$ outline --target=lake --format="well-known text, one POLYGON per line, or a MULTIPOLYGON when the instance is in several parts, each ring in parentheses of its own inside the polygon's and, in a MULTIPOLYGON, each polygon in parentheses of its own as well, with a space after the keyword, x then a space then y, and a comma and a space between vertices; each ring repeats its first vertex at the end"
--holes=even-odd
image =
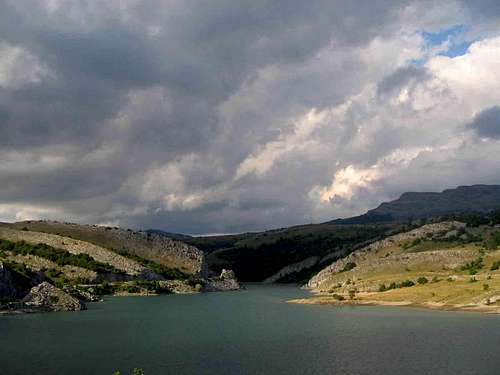
POLYGON ((146 375, 161 374, 360 374, 374 375, 407 374, 442 374, 487 375, 500 374, 500 317, 475 313, 434 311, 411 308, 381 307, 345 307, 284 304, 287 299, 304 297, 308 293, 292 286, 248 285, 245 291, 191 295, 170 295, 154 297, 112 297, 101 303, 90 304, 88 311, 0 317, 0 374, 110 374, 119 369, 122 375, 131 374, 133 367, 144 368, 146 375))

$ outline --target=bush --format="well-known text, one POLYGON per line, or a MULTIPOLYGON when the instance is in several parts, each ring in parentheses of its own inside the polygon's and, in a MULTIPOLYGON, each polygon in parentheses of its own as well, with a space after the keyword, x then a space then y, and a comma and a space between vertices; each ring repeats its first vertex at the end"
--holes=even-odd
POLYGON ((494 231, 496 232, 491 233, 489 237, 485 242, 485 247, 491 250, 493 250, 497 249, 500 245, 500 232, 498 231, 494 231))
POLYGON ((356 263, 352 262, 348 262, 340 272, 346 272, 351 270, 357 266, 356 263))
POLYGON ((482 257, 478 257, 477 259, 468 263, 467 263, 460 268, 463 271, 468 271, 469 275, 473 275, 477 274, 478 270, 483 268, 484 266, 482 257))
POLYGON ((428 279, 425 277, 420 277, 417 279, 417 283, 422 285, 428 283, 428 279))
POLYGON ((416 284, 412 281, 410 280, 406 280, 402 282, 400 287, 410 287, 415 285, 416 284))
POLYGON ((379 292, 383 292, 387 290, 388 290, 388 289, 385 284, 380 284, 378 290, 379 292))
POLYGON ((356 292, 356 290, 352 289, 348 291, 349 298, 351 299, 351 300, 355 298, 356 292))
POLYGON ((500 267, 500 261, 495 261, 492 265, 490 269, 492 271, 498 270, 500 267))
POLYGON ((346 299, 342 296, 338 294, 333 294, 332 296, 335 300, 340 301, 342 301, 346 299))
POLYGON ((483 284, 483 289, 484 291, 488 291, 489 289, 489 285, 487 284, 483 284))

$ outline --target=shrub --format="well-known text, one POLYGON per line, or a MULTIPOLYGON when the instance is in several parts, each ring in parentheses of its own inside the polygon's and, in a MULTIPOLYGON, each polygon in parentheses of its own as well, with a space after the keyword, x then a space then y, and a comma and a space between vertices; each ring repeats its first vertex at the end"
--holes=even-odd
POLYGON ((425 277, 420 277, 417 279, 417 283, 422 285, 428 283, 428 279, 425 277))
POLYGON ((471 275, 475 275, 478 271, 478 270, 483 268, 484 266, 482 257, 478 257, 478 258, 468 263, 467 263, 460 268, 463 271, 467 271, 471 275))
POLYGON ((406 280, 401 283, 401 287, 410 287, 415 285, 413 281, 410 280, 406 280))
POLYGON ((492 265, 490 269, 492 271, 498 270, 500 267, 500 261, 495 261, 492 265))
POLYGON ((388 289, 385 284, 380 284, 378 290, 379 292, 383 292, 387 290, 388 290, 388 289))
POLYGON ((341 271, 342 272, 346 272, 351 270, 357 266, 356 263, 352 262, 348 262, 341 271))
POLYGON ((346 299, 341 295, 337 294, 333 294, 332 296, 335 300, 340 301, 342 301, 346 299))
POLYGON ((496 231, 492 233, 491 234, 487 240, 485 241, 485 245, 487 249, 493 250, 497 249, 500 245, 500 232, 498 231, 496 231))
POLYGON ((356 292, 356 290, 352 289, 348 291, 349 298, 351 299, 351 300, 355 298, 356 292))
POLYGON ((483 284, 483 289, 484 291, 488 291, 489 289, 489 285, 487 284, 483 284))

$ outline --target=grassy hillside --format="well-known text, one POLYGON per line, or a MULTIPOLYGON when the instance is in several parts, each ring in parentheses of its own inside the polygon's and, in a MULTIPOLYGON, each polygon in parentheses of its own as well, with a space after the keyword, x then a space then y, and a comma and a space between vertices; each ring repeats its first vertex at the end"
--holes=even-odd
MULTIPOLYGON (((383 223, 381 224, 359 225, 344 225, 328 224, 306 225, 257 233, 248 233, 236 235, 207 237, 196 237, 185 241, 205 251, 209 265, 216 272, 223 268, 233 269, 241 280, 248 281, 261 281, 274 274, 284 267, 316 255, 320 259, 336 251, 344 251, 348 252, 363 243, 380 238, 394 231, 400 230, 405 225, 398 223, 383 223)), ((291 282, 297 282, 301 280, 307 280, 313 272, 317 271, 320 264, 280 281, 291 282)))
POLYGON ((302 302, 311 303, 338 303, 344 301, 360 303, 407 304, 418 304, 433 307, 469 309, 500 310, 500 228, 493 226, 468 227, 455 221, 437 224, 431 224, 415 230, 390 237, 359 250, 325 268, 308 282, 308 286, 316 292, 317 296, 302 302))
POLYGON ((116 254, 136 256, 170 268, 177 268, 188 274, 203 273, 205 265, 203 253, 194 247, 186 245, 182 242, 173 240, 165 236, 152 233, 140 232, 113 227, 107 227, 91 225, 83 225, 50 221, 25 221, 14 223, 0 223, 0 228, 14 229, 20 231, 45 233, 83 241, 104 249, 111 250, 116 254))

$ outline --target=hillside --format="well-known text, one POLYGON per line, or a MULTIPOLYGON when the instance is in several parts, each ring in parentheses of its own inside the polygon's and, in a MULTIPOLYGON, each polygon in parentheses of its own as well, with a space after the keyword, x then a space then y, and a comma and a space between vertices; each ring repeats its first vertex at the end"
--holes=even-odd
POLYGON ((16 311, 75 311, 85 309, 85 303, 99 300, 100 296, 108 294, 123 295, 145 295, 165 293, 194 293, 204 291, 233 290, 240 287, 232 271, 224 270, 218 277, 208 275, 204 254, 195 247, 158 235, 120 229, 63 223, 32 221, 0 225, 0 314, 16 311))
POLYGON ((134 231, 115 227, 107 227, 92 225, 83 225, 71 223, 65 223, 50 221, 24 221, 15 223, 0 223, 0 227, 26 231, 39 232, 67 237, 87 242, 96 246, 110 250, 116 253, 135 255, 171 268, 177 268, 188 274, 198 274, 206 277, 207 268, 203 252, 194 247, 159 234, 134 231))
POLYGON ((365 243, 376 240, 405 227, 402 223, 387 223, 363 225, 340 225, 326 223, 322 224, 298 226, 255 233, 247 233, 235 235, 204 237, 194 237, 185 241, 203 250, 207 255, 207 261, 211 270, 218 273, 223 268, 233 269, 240 280, 258 282, 272 277, 277 274, 281 274, 272 279, 276 282, 298 282, 307 280, 313 273, 318 271, 339 255, 348 253, 365 243))
POLYGON ((471 227, 459 222, 442 222, 422 226, 416 229, 389 237, 358 250, 347 256, 334 262, 310 279, 306 286, 317 294, 312 298, 294 302, 307 303, 334 303, 420 305, 435 308, 480 310, 496 312, 500 312, 500 228, 489 225, 471 227))
POLYGON ((338 219, 320 224, 303 225, 255 233, 246 233, 234 235, 186 238, 182 240, 201 249, 207 254, 207 261, 210 269, 218 273, 223 268, 234 269, 238 277, 245 281, 294 282, 305 282, 314 274, 339 257, 344 256, 364 245, 400 231, 414 228, 425 222, 435 222, 447 217, 468 221, 489 222, 488 214, 493 210, 500 208, 500 185, 472 185, 449 189, 439 193, 405 193, 397 200, 385 203, 361 216, 344 219, 338 219))

